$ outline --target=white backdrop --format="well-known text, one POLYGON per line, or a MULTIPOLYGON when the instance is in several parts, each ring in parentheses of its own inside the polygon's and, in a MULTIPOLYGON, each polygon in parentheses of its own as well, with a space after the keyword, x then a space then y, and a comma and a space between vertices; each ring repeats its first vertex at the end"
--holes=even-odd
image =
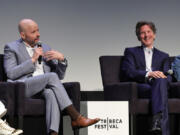
POLYGON ((156 25, 158 30, 156 44, 157 48, 167 52, 171 55, 176 55, 180 54, 180 13, 180 1, 176 0, 167 1, 163 0, 153 0, 149 1, 141 0, 28 0, 0 0, 0 52, 1 54, 5 43, 10 42, 19 38, 17 27, 19 20, 23 18, 33 18, 39 25, 41 36, 41 41, 42 41, 52 46, 52 48, 59 50, 66 56, 69 61, 69 67, 64 81, 80 81, 82 90, 102 90, 102 85, 98 58, 102 55, 122 55, 125 47, 139 45, 134 32, 134 28, 137 21, 142 20, 148 20, 153 21, 156 25))

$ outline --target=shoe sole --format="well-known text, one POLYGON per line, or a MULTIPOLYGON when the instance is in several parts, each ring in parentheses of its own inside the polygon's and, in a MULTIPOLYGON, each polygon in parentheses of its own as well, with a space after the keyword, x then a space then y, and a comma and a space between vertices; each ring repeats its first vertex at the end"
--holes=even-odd
POLYGON ((18 130, 18 129, 14 131, 11 135, 18 135, 23 133, 23 131, 22 130, 18 130))
POLYGON ((72 126, 73 131, 74 130, 84 128, 91 126, 97 123, 98 122, 94 123, 93 123, 87 126, 72 126))
POLYGON ((72 124, 72 129, 75 130, 82 128, 85 128, 93 125, 99 122, 101 120, 96 121, 96 122, 86 126, 73 126, 72 124))
POLYGON ((1 118, 7 113, 7 109, 5 109, 5 111, 0 114, 0 118, 1 118))

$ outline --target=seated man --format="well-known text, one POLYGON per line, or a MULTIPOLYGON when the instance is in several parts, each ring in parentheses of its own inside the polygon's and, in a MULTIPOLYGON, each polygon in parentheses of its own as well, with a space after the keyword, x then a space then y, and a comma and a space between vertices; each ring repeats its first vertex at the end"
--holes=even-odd
POLYGON ((72 127, 75 128, 87 127, 88 126, 98 122, 100 120, 99 118, 93 119, 89 119, 82 116, 73 106, 71 101, 68 96, 64 87, 59 79, 63 79, 67 66, 67 62, 63 54, 57 51, 53 50, 47 45, 43 44, 39 42, 40 35, 38 25, 36 22, 30 19, 24 19, 19 22, 18 28, 21 37, 22 38, 18 40, 11 43, 6 44, 4 50, 4 67, 9 81, 20 81, 25 83, 26 87, 25 93, 28 98, 38 93, 42 94, 46 101, 46 114, 47 134, 54 135, 58 135, 59 126, 60 120, 60 112, 65 109, 71 118, 72 122, 72 127))
POLYGON ((124 54, 125 58, 122 64, 122 70, 125 74, 126 79, 129 81, 133 81, 137 82, 139 96, 142 97, 146 96, 146 97, 150 98, 151 104, 151 108, 153 116, 153 120, 152 127, 150 131, 154 134, 155 134, 169 135, 168 116, 168 93, 167 91, 170 80, 171 82, 171 77, 170 75, 166 76, 164 73, 168 71, 170 67, 169 63, 167 60, 169 56, 168 54, 163 52, 159 50, 154 47, 154 42, 156 35, 156 29, 154 23, 150 22, 142 21, 143 22, 138 22, 136 26, 136 34, 138 39, 141 43, 141 46, 134 47, 130 48, 126 48, 124 54))
POLYGON ((0 135, 18 135, 22 133, 23 133, 23 131, 19 129, 15 129, 9 126, 7 122, 2 120, 1 118, 6 114, 7 110, 2 102, 0 100, 0 135))

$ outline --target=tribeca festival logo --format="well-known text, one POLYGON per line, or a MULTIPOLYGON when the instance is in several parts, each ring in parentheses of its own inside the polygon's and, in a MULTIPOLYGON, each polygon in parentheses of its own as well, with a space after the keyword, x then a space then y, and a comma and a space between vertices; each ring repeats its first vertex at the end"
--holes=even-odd
POLYGON ((98 130, 107 130, 108 131, 112 129, 119 129, 119 128, 123 122, 121 118, 110 118, 108 117, 104 119, 101 119, 98 123, 94 125, 94 128, 98 130))

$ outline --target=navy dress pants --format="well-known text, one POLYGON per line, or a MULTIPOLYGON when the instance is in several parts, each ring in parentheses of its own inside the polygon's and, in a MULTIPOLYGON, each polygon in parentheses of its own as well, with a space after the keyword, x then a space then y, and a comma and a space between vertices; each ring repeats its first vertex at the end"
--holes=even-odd
POLYGON ((139 98, 149 98, 151 103, 151 108, 153 116, 154 115, 160 112, 162 112, 162 120, 161 124, 162 128, 162 135, 169 135, 169 128, 168 111, 168 90, 169 84, 167 79, 159 78, 160 79, 155 79, 150 82, 146 83, 138 84, 138 94, 139 98))

